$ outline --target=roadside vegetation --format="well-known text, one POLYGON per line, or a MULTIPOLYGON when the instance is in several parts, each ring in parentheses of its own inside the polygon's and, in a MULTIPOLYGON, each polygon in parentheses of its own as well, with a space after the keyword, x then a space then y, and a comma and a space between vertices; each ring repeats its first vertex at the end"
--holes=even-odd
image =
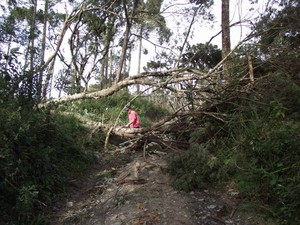
MULTIPOLYGON (((95 123, 102 122, 113 125, 121 112, 120 122, 127 122, 127 116, 123 108, 133 97, 126 91, 118 94, 97 100, 83 100, 63 105, 56 111, 41 109, 34 110, 11 100, 1 102, 0 113, 0 122, 1 126, 0 137, 0 159, 1 189, 0 198, 1 220, 0 224, 43 224, 47 223, 43 215, 58 196, 63 195, 71 180, 85 175, 94 161, 94 152, 101 154, 104 145, 105 133, 100 130, 95 135, 91 135, 92 130, 76 117, 77 113, 95 123)), ((152 124, 157 118, 168 114, 167 110, 148 101, 138 99, 131 105, 138 110, 143 126, 152 124)))
MULTIPOLYGON (((261 78, 260 82, 254 85, 255 92, 241 94, 237 96, 230 91, 223 93, 222 102, 216 106, 210 108, 211 112, 216 110, 230 118, 226 123, 216 120, 210 116, 179 121, 188 121, 189 127, 196 126, 191 130, 185 130, 185 125, 182 124, 181 142, 184 138, 188 143, 188 147, 183 155, 173 156, 169 162, 169 172, 172 176, 174 187, 179 190, 187 191, 224 187, 235 190, 242 200, 240 207, 249 210, 254 210, 269 217, 273 217, 281 224, 296 224, 299 220, 299 209, 300 203, 299 189, 300 177, 298 171, 300 167, 299 141, 300 119, 299 111, 300 105, 300 90, 297 77, 285 77, 275 74, 261 78)), ((54 197, 63 194, 68 183, 72 178, 83 176, 93 162, 93 152, 102 153, 106 133, 101 131, 91 136, 91 132, 74 114, 78 114, 96 123, 101 122, 113 125, 121 112, 118 125, 127 120, 126 113, 121 110, 133 97, 127 91, 123 91, 118 94, 95 100, 86 99, 61 105, 55 113, 47 110, 34 110, 19 106, 15 103, 6 104, 2 101, 1 114, 1 172, 2 176, 1 189, 1 207, 3 218, 8 224, 28 223, 37 224, 43 224, 43 214, 51 204, 54 197), (68 115, 62 112, 73 112, 68 115)), ((143 126, 149 126, 170 114, 170 110, 163 108, 143 99, 137 98, 130 104, 139 111, 143 126)))
MULTIPOLYGON (((173 18, 178 17, 178 21, 188 19, 184 24, 177 23, 186 30, 178 30, 179 36, 173 36, 163 15, 163 1, 70 1, 70 12, 65 14, 56 11, 60 2, 46 1, 44 10, 37 8, 39 1, 17 1, 0 2, 3 14, 0 18, 1 37, 0 50, 0 225, 37 225, 48 224, 45 215, 56 197, 66 194, 66 188, 71 180, 85 175, 94 162, 96 152, 101 157, 107 136, 107 128, 125 124, 128 118, 122 107, 129 103, 138 113, 143 127, 151 128, 130 141, 133 145, 154 142, 172 155, 169 160, 168 171, 172 177, 174 188, 183 191, 201 190, 209 188, 233 190, 241 202, 237 210, 253 210, 281 225, 300 224, 300 70, 299 62, 300 52, 300 4, 298 0, 270 0, 264 13, 250 21, 238 21, 238 25, 251 27, 252 32, 233 49, 230 48, 229 28, 235 24, 229 24, 229 1, 221 0, 223 15, 222 21, 223 37, 222 50, 211 43, 215 36, 206 43, 190 44, 189 40, 194 34, 192 25, 198 23, 199 27, 206 19, 211 21, 213 17, 209 10, 214 1, 206 0, 196 1, 192 0, 180 8, 173 8, 173 0, 166 9, 173 18), (142 53, 148 54, 148 49, 142 49, 144 39, 155 45, 155 56, 142 71, 131 77, 128 71, 132 63, 131 52, 139 46, 139 65, 142 53), (54 87, 61 96, 55 99, 48 96, 49 90, 54 87), (89 84, 93 77, 96 85, 89 84), (155 36, 157 43, 150 39, 155 36), (71 33, 69 37, 65 37, 66 33, 71 33), (58 64, 63 68, 57 69, 58 64)), ((250 1, 254 8, 258 1, 250 1)))
POLYGON ((128 103, 132 108, 138 112, 143 127, 147 127, 151 125, 160 120, 166 116, 170 114, 170 110, 167 104, 165 105, 158 105, 153 102, 143 98, 142 97, 136 98, 129 93, 128 90, 123 90, 118 93, 114 95, 110 96, 106 96, 98 100, 90 99, 84 99, 77 101, 64 104, 59 106, 58 110, 60 111, 73 112, 77 113, 96 122, 100 122, 112 126, 120 126, 124 125, 128 122, 128 118, 127 113, 123 109, 128 103))
POLYGON ((276 74, 272 74, 262 79, 254 88, 256 90, 250 94, 245 93, 219 105, 217 110, 231 118, 226 123, 218 123, 210 118, 203 119, 201 126, 189 134, 190 147, 184 156, 174 157, 170 160, 169 171, 174 177, 174 187, 180 190, 189 191, 196 189, 213 188, 225 188, 235 190, 243 200, 240 207, 250 211, 256 208, 256 212, 275 218, 279 224, 299 224, 300 191, 300 176, 299 172, 300 164, 300 100, 300 89, 298 81, 291 78, 276 74))

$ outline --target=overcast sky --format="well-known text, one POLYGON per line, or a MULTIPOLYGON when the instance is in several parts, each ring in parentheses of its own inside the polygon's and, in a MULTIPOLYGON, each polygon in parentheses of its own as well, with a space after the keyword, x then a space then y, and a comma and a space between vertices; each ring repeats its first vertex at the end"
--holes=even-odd
MULTIPOLYGON (((175 38, 178 42, 177 46, 182 46, 185 37, 183 34, 188 31, 189 21, 193 18, 185 16, 184 17, 179 9, 181 7, 192 7, 188 0, 164 0, 164 8, 167 6, 173 5, 172 7, 168 7, 168 10, 164 12, 163 16, 165 17, 168 27, 173 31, 173 45, 175 38)), ((215 17, 213 21, 203 21, 198 17, 192 28, 192 33, 189 37, 188 41, 190 44, 205 43, 211 39, 211 37, 216 35, 221 29, 221 0, 214 0, 215 4, 212 8, 212 13, 215 17)), ((231 24, 239 21, 248 20, 252 20, 260 14, 264 12, 266 3, 269 0, 259 0, 259 4, 255 5, 250 5, 248 0, 230 0, 230 12, 231 24), (253 7, 253 11, 249 9, 253 7)), ((250 31, 247 24, 242 24, 231 28, 231 46, 232 48, 239 42, 245 38, 250 31)), ((144 40, 142 46, 148 50, 148 55, 142 55, 141 72, 143 72, 142 68, 153 58, 159 49, 160 48, 155 48, 144 40)), ((135 50, 132 55, 132 63, 130 69, 130 75, 137 75, 138 57, 137 45, 135 50)), ((221 34, 213 39, 211 43, 221 48, 221 34)), ((172 47, 171 43, 165 47, 172 47)), ((63 6, 61 10, 65 11, 66 10, 63 6)), ((55 90, 52 94, 56 95, 55 90)), ((156 42, 153 38, 152 42, 156 42)))
MULTIPOLYGON (((205 43, 207 42, 221 30, 221 0, 215 0, 215 3, 212 7, 212 14, 215 16, 214 21, 196 21, 192 28, 193 31, 188 40, 190 44, 205 43)), ((259 4, 251 5, 248 0, 230 0, 230 23, 232 24, 239 21, 251 21, 259 15, 265 11, 265 7, 268 1, 266 0, 259 0, 259 4)), ((182 34, 187 31, 189 26, 189 22, 183 23, 184 19, 178 15, 171 15, 171 12, 177 11, 179 7, 183 7, 183 4, 189 4, 189 0, 165 0, 164 3, 166 6, 179 4, 176 8, 176 6, 168 8, 168 13, 163 13, 166 19, 169 27, 171 28, 174 33, 173 38, 178 37, 179 42, 178 45, 182 45, 184 39, 182 34), (177 22, 179 22, 179 26, 177 22)), ((231 36, 231 47, 234 47, 247 36, 250 32, 249 23, 244 23, 230 28, 231 36)), ((156 55, 154 48, 145 41, 143 43, 144 47, 148 49, 149 53, 148 55, 142 55, 142 67, 145 66, 148 61, 152 59, 154 53, 156 55)), ((131 68, 130 74, 133 75, 137 73, 137 57, 138 55, 136 50, 132 58, 133 64, 131 68)), ((221 34, 212 40, 212 44, 216 45, 221 49, 221 34)))

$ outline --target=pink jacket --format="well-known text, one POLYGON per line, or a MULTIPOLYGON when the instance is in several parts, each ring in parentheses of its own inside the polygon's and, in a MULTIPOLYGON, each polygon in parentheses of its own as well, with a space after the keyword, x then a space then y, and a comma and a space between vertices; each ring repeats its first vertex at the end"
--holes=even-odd
POLYGON ((134 122, 130 124, 130 128, 136 128, 140 127, 140 122, 138 116, 136 112, 132 110, 129 110, 128 113, 128 118, 129 122, 133 121, 134 122))

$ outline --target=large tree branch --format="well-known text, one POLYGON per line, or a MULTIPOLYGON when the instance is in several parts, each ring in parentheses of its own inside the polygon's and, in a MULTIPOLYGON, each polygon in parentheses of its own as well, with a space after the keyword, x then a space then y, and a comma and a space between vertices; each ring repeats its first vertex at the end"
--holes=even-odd
POLYGON ((69 27, 72 23, 77 17, 79 13, 80 15, 83 9, 81 7, 78 13, 76 8, 70 15, 69 14, 65 20, 58 39, 56 47, 53 53, 48 59, 39 69, 39 71, 43 71, 51 62, 56 56, 59 51, 60 47, 62 43, 66 32, 69 27))
POLYGON ((114 94, 115 93, 124 88, 129 86, 138 84, 152 86, 158 88, 169 87, 167 88, 171 89, 170 84, 179 83, 185 81, 189 81, 199 79, 205 79, 208 77, 206 73, 203 73, 195 69, 187 68, 179 68, 161 72, 147 72, 141 73, 137 75, 129 77, 117 83, 106 89, 105 89, 91 93, 81 93, 63 97, 55 99, 51 99, 44 103, 39 104, 39 107, 44 107, 50 104, 57 104, 65 102, 72 101, 85 98, 95 98, 95 99, 114 94), (159 78, 160 80, 156 80, 159 78))

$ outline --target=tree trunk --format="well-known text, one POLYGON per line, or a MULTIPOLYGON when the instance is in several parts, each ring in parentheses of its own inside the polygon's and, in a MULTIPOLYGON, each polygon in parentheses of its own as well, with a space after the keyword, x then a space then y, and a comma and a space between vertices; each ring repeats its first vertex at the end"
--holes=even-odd
MULTIPOLYGON (((140 29, 139 40, 139 44, 138 59, 138 63, 137 74, 140 74, 141 65, 142 49, 142 39, 143 25, 141 25, 140 29)), ((140 91, 140 86, 138 83, 137 88, 137 93, 141 92, 140 91)))
POLYGON ((131 22, 129 18, 128 17, 126 24, 126 29, 124 35, 124 41, 122 46, 122 50, 120 60, 117 71, 115 80, 115 84, 119 82, 121 79, 121 75, 125 60, 126 56, 126 53, 129 41, 129 34, 131 27, 131 22))
POLYGON ((108 67, 109 71, 109 74, 106 75, 108 75, 107 78, 109 82, 108 83, 109 87, 112 83, 112 79, 114 72, 113 73, 114 69, 113 63, 114 61, 114 56, 113 58, 114 54, 112 47, 110 50, 109 57, 109 66, 108 64, 109 68, 108 67))
MULTIPOLYGON (((54 52, 49 56, 45 62, 39 69, 39 71, 44 71, 46 67, 50 64, 50 68, 47 74, 46 80, 43 89, 43 97, 46 98, 47 92, 49 88, 51 91, 53 76, 55 63, 57 54, 58 54, 60 48, 67 30, 70 26, 72 20, 82 13, 82 7, 80 10, 76 9, 72 11, 69 15, 67 15, 63 25, 60 32, 59 36, 56 42, 56 46, 54 52)), ((61 92, 62 90, 60 87, 59 93, 59 97, 61 96, 61 92)), ((51 93, 49 93, 49 97, 51 97, 51 93)))
POLYGON ((80 32, 78 26, 80 20, 78 20, 75 26, 70 39, 70 46, 72 61, 71 69, 72 79, 72 87, 71 94, 80 93, 81 86, 79 85, 81 84, 80 67, 79 69, 77 63, 79 60, 79 49, 81 44, 80 41, 80 32))
POLYGON ((119 64, 116 75, 115 84, 117 84, 121 79, 121 75, 125 60, 126 56, 126 52, 128 47, 129 40, 129 36, 132 24, 132 18, 134 17, 138 2, 138 0, 135 0, 133 3, 133 7, 131 15, 128 14, 127 6, 126 5, 123 0, 123 5, 125 13, 126 21, 126 27, 124 35, 124 43, 123 41, 121 56, 119 64))
POLYGON ((29 47, 30 49, 30 67, 28 75, 28 98, 31 99, 33 98, 34 90, 34 76, 35 72, 34 67, 35 46, 35 30, 36 16, 37 4, 37 0, 32 0, 32 14, 33 12, 32 20, 30 26, 30 35, 29 39, 30 43, 29 47))
MULTIPOLYGON (((224 58, 229 54, 231 50, 230 41, 230 35, 229 12, 229 0, 222 0, 222 58, 224 58)), ((230 74, 229 67, 229 62, 230 61, 226 60, 223 65, 223 73, 225 80, 229 78, 230 74)))
POLYGON ((248 53, 247 56, 248 61, 249 71, 250 82, 253 83, 254 83, 254 71, 253 67, 252 58, 250 53, 248 53))
MULTIPOLYGON (((45 62, 45 50, 46 42, 47 28, 48 12, 49 0, 45 0, 44 13, 43 30, 41 48, 40 63, 40 67, 42 67, 45 62)), ((42 97, 42 93, 43 75, 43 70, 40 70, 39 73, 37 91, 37 95, 38 99, 41 99, 42 97)))
POLYGON ((49 98, 51 97, 52 81, 53 76, 54 72, 54 68, 56 59, 56 56, 52 61, 49 67, 43 87, 43 91, 42 96, 45 100, 46 99, 48 90, 49 90, 49 98))

